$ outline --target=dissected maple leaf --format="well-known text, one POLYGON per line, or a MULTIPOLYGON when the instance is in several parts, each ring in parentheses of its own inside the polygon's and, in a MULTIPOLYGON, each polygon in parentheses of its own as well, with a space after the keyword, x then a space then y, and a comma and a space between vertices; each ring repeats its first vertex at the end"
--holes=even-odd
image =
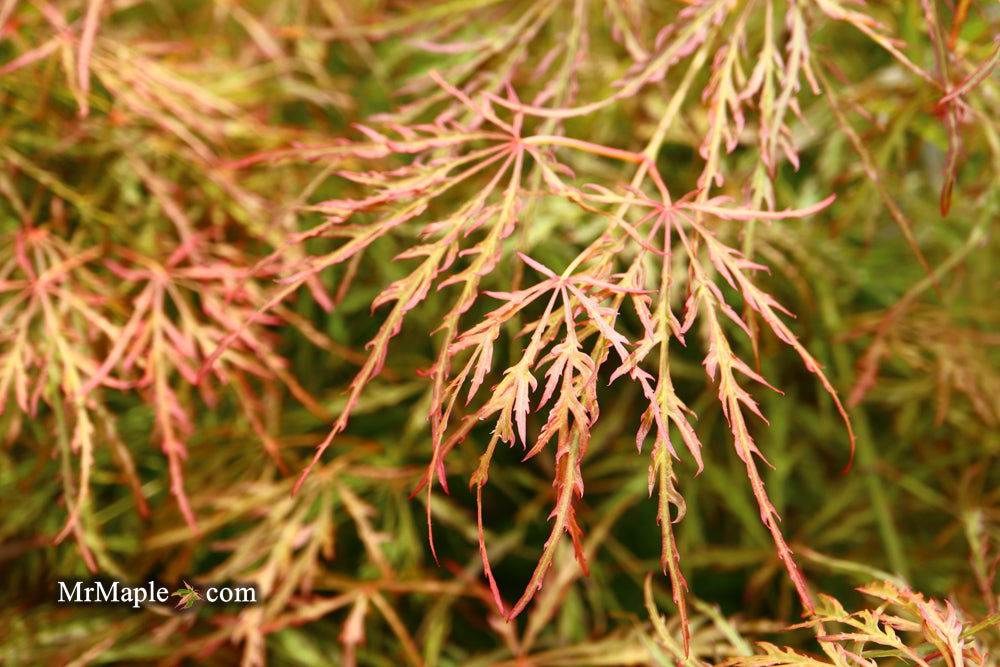
POLYGON ((180 598, 175 608, 190 609, 196 602, 201 600, 202 596, 198 591, 184 580, 184 587, 172 592, 171 597, 176 596, 180 598))

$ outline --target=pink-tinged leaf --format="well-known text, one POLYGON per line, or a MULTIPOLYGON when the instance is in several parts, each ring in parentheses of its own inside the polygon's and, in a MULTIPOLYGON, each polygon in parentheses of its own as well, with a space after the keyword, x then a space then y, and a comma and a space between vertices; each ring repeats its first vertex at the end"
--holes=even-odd
MULTIPOLYGON (((482 520, 482 489, 488 481, 489 466, 497 444, 500 438, 498 434, 494 433, 484 453, 480 456, 477 468, 473 473, 470 479, 470 487, 477 486, 477 529, 479 540, 480 552, 485 574, 489 582, 496 603, 501 614, 505 614, 503 603, 491 569, 485 543, 484 530, 482 520)), ((466 420, 466 426, 470 429, 477 420, 471 418, 466 420)), ((468 432, 466 429, 460 436, 462 440, 468 432)), ((448 444, 454 444, 454 439, 448 444)))
POLYGON ((698 305, 699 301, 693 292, 688 295, 686 299, 684 308, 685 316, 683 323, 680 328, 680 332, 683 334, 687 333, 690 329, 698 315, 698 305))
POLYGON ((327 294, 322 284, 316 275, 306 278, 306 284, 311 294, 318 305, 322 308, 324 312, 329 313, 333 311, 334 307, 334 303, 327 294))
POLYGON ((444 461, 445 449, 442 445, 439 434, 435 433, 434 438, 432 458, 421 480, 410 496, 411 499, 424 488, 426 488, 426 507, 425 511, 429 545, 436 564, 441 565, 437 554, 433 530, 432 511, 433 482, 436 477, 447 495, 448 489, 444 467, 444 461))
POLYGON ((651 454, 648 483, 650 495, 655 482, 659 484, 657 518, 661 533, 661 566, 665 574, 669 574, 671 582, 672 598, 678 610, 686 654, 690 649, 690 634, 685 595, 687 584, 680 570, 680 555, 677 547, 673 528, 673 524, 678 523, 686 513, 686 506, 683 498, 676 488, 676 477, 673 471, 672 462, 663 441, 658 439, 651 454), (671 518, 671 505, 677 508, 677 517, 671 518))
POLYGON ((578 471, 577 446, 571 446, 566 455, 557 461, 557 476, 555 484, 558 488, 556 504, 550 517, 555 519, 551 532, 545 543, 542 554, 524 592, 507 616, 508 622, 520 614, 541 587, 545 576, 552 563, 560 539, 569 526, 573 509, 572 504, 574 493, 578 489, 576 476, 578 471))
POLYGON ((567 531, 570 535, 574 550, 575 557, 583 572, 587 578, 590 574, 585 551, 583 544, 583 532, 576 520, 575 515, 575 511, 571 505, 569 512, 567 531))
POLYGON ((405 298, 405 302, 400 302, 404 313, 409 311, 426 298, 432 283, 437 274, 437 269, 436 265, 441 253, 438 251, 428 257, 424 264, 408 276, 392 283, 372 301, 369 309, 373 312, 382 305, 405 298))
POLYGON ((738 370, 746 376, 782 395, 784 393, 766 381, 766 379, 751 368, 742 360, 735 356, 731 358, 731 364, 734 369, 738 370))
MULTIPOLYGON (((599 279, 588 275, 573 276, 569 281, 575 284, 608 291, 616 294, 645 295, 655 293, 655 290, 646 290, 639 288, 626 286, 621 284, 599 279)), ((661 255, 663 251, 658 251, 661 255)))
MULTIPOLYGON (((208 356, 202 364, 198 372, 196 384, 199 384, 213 367, 215 363, 230 347, 236 340, 242 339, 246 329, 266 315, 266 313, 278 305, 301 286, 301 281, 282 287, 251 315, 245 318, 228 334, 221 340, 213 351, 208 356)), ((129 360, 126 356, 125 367, 129 367, 129 360)))
POLYGON ((376 144, 388 144, 392 141, 388 137, 371 128, 359 123, 353 123, 352 126, 363 134, 376 144))
POLYGON ((702 444, 690 422, 683 415, 683 411, 691 412, 685 405, 678 400, 677 402, 679 409, 671 410, 670 415, 671 420, 679 430, 686 447, 695 460, 697 467, 695 475, 700 474, 704 468, 701 452, 702 444))
POLYGON ((479 484, 476 491, 477 495, 477 530, 480 554, 485 576, 486 576, 491 592, 500 614, 505 616, 506 612, 499 589, 491 568, 485 541, 482 513, 482 484, 479 484))
POLYGON ((365 643, 365 632, 364 623, 368 607, 369 597, 363 593, 359 593, 342 628, 339 639, 343 646, 343 664, 348 665, 355 665, 356 646, 365 643))
POLYGON ((485 377, 492 367, 492 361, 494 350, 494 342, 499 335, 499 328, 492 330, 492 335, 481 343, 476 353, 477 357, 475 371, 471 380, 466 401, 467 405, 477 392, 485 377))
MULTIPOLYGON (((616 350, 623 362, 629 358, 629 352, 625 347, 629 342, 625 336, 613 329, 605 318, 609 311, 600 307, 597 303, 578 288, 571 284, 567 287, 584 307, 590 320, 598 329, 603 337, 609 341, 616 350)), ((610 311, 612 318, 616 312, 610 311)))
POLYGON ((515 252, 521 260, 540 273, 551 279, 558 280, 558 276, 548 268, 519 251, 515 252))
POLYGON ((189 332, 181 332, 174 323, 166 318, 162 318, 159 323, 164 333, 172 345, 172 349, 178 353, 182 357, 193 361, 197 355, 197 351, 189 332))
POLYGON ((353 239, 336 250, 323 256, 308 260, 306 268, 277 282, 286 285, 300 286, 309 275, 313 275, 329 267, 342 262, 364 249, 373 242, 386 234, 394 228, 422 214, 427 209, 427 202, 422 200, 407 206, 397 214, 372 226, 367 232, 353 239))
MULTIPOLYGON (((632 302, 643 328, 643 336, 646 340, 653 341, 656 337, 656 325, 649 310, 649 304, 651 300, 643 295, 637 295, 632 300, 632 302)), ((669 316, 673 317, 672 311, 669 316)))
POLYGON ((546 373, 547 380, 542 397, 539 402, 539 409, 549 401, 555 390, 559 381, 563 378, 564 372, 567 368, 569 361, 569 355, 573 353, 564 349, 567 343, 563 342, 552 352, 557 356, 546 373))
POLYGON ((90 379, 77 393, 78 397, 83 397, 105 381, 114 365, 119 361, 130 343, 135 341, 143 320, 147 314, 151 303, 152 293, 151 287, 147 286, 134 301, 134 312, 116 339, 111 351, 107 355, 101 365, 90 379))
POLYGON ((128 269, 112 259, 105 259, 104 264, 110 271, 123 280, 136 281, 148 280, 150 278, 148 271, 132 269, 128 269))
MULTIPOLYGON (((487 119, 505 131, 516 136, 517 133, 511 125, 499 119, 493 111, 489 108, 488 103, 484 104, 478 104, 471 99, 467 94, 450 84, 435 70, 431 70, 428 75, 431 79, 450 94, 457 99, 468 109, 473 112, 476 116, 487 119)), ((492 99, 491 95, 490 97, 486 99, 492 99)))
POLYGON ((487 99, 510 110, 523 115, 554 119, 567 119, 587 115, 607 106, 615 101, 614 97, 598 102, 573 108, 554 108, 529 105, 500 97, 488 91, 484 91, 483 96, 487 99))
POLYGON ((80 40, 77 75, 82 105, 80 111, 80 115, 85 118, 89 113, 89 106, 87 100, 90 89, 90 63, 95 39, 100 19, 100 15, 104 0, 89 0, 83 26, 83 30, 80 40))
MULTIPOLYGON (((94 429, 87 412, 81 405, 76 411, 76 422, 71 439, 70 448, 80 456, 80 477, 76 484, 77 490, 76 498, 72 502, 70 512, 66 522, 60 533, 54 538, 52 545, 59 545, 71 532, 75 533, 85 559, 92 572, 96 570, 88 547, 82 537, 79 522, 81 512, 90 495, 90 477, 93 466, 93 439, 94 429)), ((71 500, 67 497, 67 504, 71 500)))
POLYGON ((39 46, 24 53, 11 61, 0 67, 0 76, 5 76, 17 70, 43 59, 47 58, 55 52, 63 42, 62 36, 56 36, 39 46))
POLYGON ((526 421, 527 415, 530 409, 530 403, 529 392, 534 390, 537 385, 536 379, 526 370, 515 371, 515 385, 514 414, 519 436, 523 444, 528 445, 526 421))
POLYGON ((756 219, 777 220, 792 218, 799 218, 811 215, 828 207, 836 198, 836 194, 832 194, 818 203, 799 209, 787 209, 780 211, 768 211, 740 208, 729 208, 694 202, 677 203, 677 207, 702 212, 722 219, 733 220, 752 220, 756 219))

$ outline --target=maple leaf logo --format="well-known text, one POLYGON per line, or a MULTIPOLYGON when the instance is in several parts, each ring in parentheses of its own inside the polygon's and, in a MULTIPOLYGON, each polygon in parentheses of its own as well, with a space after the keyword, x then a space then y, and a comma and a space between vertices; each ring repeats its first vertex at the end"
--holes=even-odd
POLYGON ((202 597, 198 591, 185 581, 184 582, 184 588, 179 589, 172 593, 171 596, 177 596, 181 599, 175 607, 176 608, 188 609, 196 603, 197 601, 202 599, 202 597))

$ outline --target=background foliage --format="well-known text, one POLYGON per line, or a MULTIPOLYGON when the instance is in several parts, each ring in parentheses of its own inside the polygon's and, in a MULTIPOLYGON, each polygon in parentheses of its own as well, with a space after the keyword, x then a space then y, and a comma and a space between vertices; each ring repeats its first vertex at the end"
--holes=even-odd
POLYGON ((703 0, 699 2, 449 0, 444 2, 9 0, 0 3, 0 234, 0 663, 40 665, 93 663, 543 665, 658 664, 996 664, 1000 383, 996 258, 1000 171, 1000 6, 983 1, 703 0), (99 575, 134 582, 254 582, 263 601, 255 606, 198 605, 193 611, 55 605, 55 580, 99 575), (857 449, 849 472, 850 439, 836 396, 847 406, 857 449))

